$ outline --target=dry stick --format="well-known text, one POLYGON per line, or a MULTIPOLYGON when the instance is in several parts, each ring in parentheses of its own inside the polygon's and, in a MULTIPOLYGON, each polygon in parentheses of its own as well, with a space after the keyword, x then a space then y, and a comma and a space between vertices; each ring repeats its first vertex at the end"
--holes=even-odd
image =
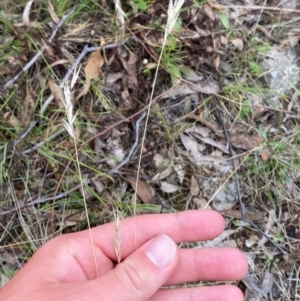
MULTIPOLYGON (((284 255, 288 255, 288 252, 286 251, 280 246, 275 242, 265 233, 254 223, 252 221, 248 220, 246 216, 245 207, 242 201, 240 188, 237 176, 237 172, 235 172, 234 175, 234 179, 236 187, 237 196, 240 207, 241 217, 244 222, 248 223, 254 228, 262 235, 266 237, 270 242, 275 247, 284 255)), ((220 110, 217 107, 217 112, 218 118, 222 126, 226 141, 230 156, 231 157, 234 170, 237 170, 238 167, 235 159, 236 155, 235 152, 232 147, 229 136, 222 117, 220 110)))
MULTIPOLYGON (((34 151, 42 146, 46 143, 52 140, 58 136, 65 131, 62 129, 57 131, 56 132, 42 141, 38 143, 33 146, 28 148, 21 152, 21 155, 24 155, 34 151)), ((11 155, 7 157, 8 158, 12 157, 11 156, 11 155)))
MULTIPOLYGON (((118 44, 108 44, 108 45, 96 47, 85 47, 69 70, 63 79, 60 85, 58 85, 62 88, 63 88, 65 84, 71 76, 73 73, 75 69, 80 63, 84 56, 90 52, 94 51, 101 48, 103 49, 107 49, 114 48, 118 46, 118 44)), ((19 138, 11 142, 10 142, 5 151, 0 153, 0 161, 1 161, 5 158, 7 153, 15 148, 15 146, 27 136, 36 125, 38 123, 38 119, 34 119, 21 135, 19 138)), ((45 101, 41 107, 39 116, 43 116, 43 115, 50 104, 53 101, 54 97, 52 93, 45 101)))
MULTIPOLYGON (((23 205, 19 206, 18 208, 14 208, 4 211, 0 211, 0 216, 6 215, 9 214, 18 210, 24 209, 30 206, 32 206, 44 203, 48 201, 53 201, 53 196, 46 196, 43 198, 39 198, 23 205)), ((65 192, 59 194, 55 196, 56 201, 57 200, 63 198, 67 196, 71 193, 75 191, 81 187, 81 185, 78 185, 65 192)), ((89 180, 87 179, 85 182, 85 184, 89 184, 89 180)))
POLYGON ((122 162, 116 167, 109 172, 109 174, 113 174, 118 172, 120 168, 124 166, 124 165, 128 163, 132 156, 134 152, 138 145, 139 137, 139 129, 141 121, 145 118, 146 114, 146 111, 144 111, 140 118, 136 121, 135 130, 135 141, 130 150, 127 156, 123 162, 122 162))
POLYGON ((300 13, 300 10, 291 9, 285 8, 275 7, 267 6, 263 6, 247 5, 222 5, 219 7, 224 8, 239 8, 249 10, 260 10, 262 9, 268 11, 276 11, 285 12, 300 13))
MULTIPOLYGON (((43 53, 46 48, 44 45, 33 58, 23 67, 21 71, 5 84, 2 90, 2 92, 6 90, 8 88, 12 88, 13 84, 33 65, 39 58, 43 53)), ((75 11, 75 7, 71 10, 61 18, 61 20, 56 26, 51 36, 48 41, 50 43, 51 43, 59 30, 62 26, 66 19, 75 11)))

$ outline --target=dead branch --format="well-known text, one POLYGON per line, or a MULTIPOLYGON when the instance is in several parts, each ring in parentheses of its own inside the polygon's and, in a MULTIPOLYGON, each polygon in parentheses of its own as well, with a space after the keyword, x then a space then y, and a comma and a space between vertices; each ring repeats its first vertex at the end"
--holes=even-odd
POLYGON ((139 130, 141 121, 145 118, 146 114, 146 112, 145 110, 137 121, 135 127, 135 141, 130 150, 127 156, 123 162, 122 162, 116 167, 109 172, 109 174, 113 174, 118 172, 120 168, 124 166, 124 165, 128 163, 132 156, 138 145, 139 139, 139 130))
MULTIPOLYGON (((81 185, 78 185, 65 192, 59 194, 54 197, 52 196, 46 196, 42 198, 39 198, 37 199, 24 204, 25 205, 17 206, 15 207, 4 211, 0 211, 0 216, 3 216, 14 212, 20 210, 24 209, 28 207, 44 203, 49 201, 53 201, 53 199, 57 200, 63 198, 67 196, 71 193, 81 188, 81 185)), ((89 180, 85 180, 85 184, 89 184, 89 180)))
MULTIPOLYGON (((246 214, 245 206, 244 205, 241 198, 241 193, 237 175, 236 171, 234 174, 234 179, 236 187, 237 196, 240 207, 241 217, 243 221, 249 224, 254 228, 262 235, 267 238, 270 243, 280 251, 283 255, 287 255, 289 253, 286 251, 280 246, 275 242, 251 220, 247 219, 246 214)), ((232 147, 226 127, 220 111, 217 107, 217 112, 218 118, 222 126, 226 141, 230 156, 232 160, 233 168, 233 169, 237 171, 238 165, 236 161, 236 154, 232 147)))
MULTIPOLYGON (((46 48, 44 45, 33 58, 23 67, 21 71, 5 84, 2 90, 2 92, 9 88, 12 88, 14 83, 36 62, 43 53, 46 48)), ((75 7, 71 10, 61 18, 61 20, 56 26, 51 36, 48 40, 49 43, 51 43, 58 32, 59 30, 62 26, 67 18, 75 11, 75 7)))

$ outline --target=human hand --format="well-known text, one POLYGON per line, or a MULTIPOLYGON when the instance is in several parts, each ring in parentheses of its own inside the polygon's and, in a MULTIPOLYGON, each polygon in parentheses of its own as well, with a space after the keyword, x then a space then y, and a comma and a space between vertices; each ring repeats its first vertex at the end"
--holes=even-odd
POLYGON ((224 220, 219 213, 212 211, 187 211, 174 214, 145 215, 120 221, 121 241, 121 263, 117 264, 117 257, 114 246, 115 236, 115 224, 111 223, 93 228, 92 233, 97 266, 96 270, 90 237, 89 230, 61 236, 50 241, 39 249, 29 261, 0 291, 0 300, 7 301, 56 301, 60 300, 85 301, 140 301, 144 300, 159 301, 166 300, 179 301, 183 300, 220 301, 243 301, 243 295, 237 287, 229 285, 218 286, 160 290, 161 286, 201 280, 235 280, 243 278, 247 272, 247 261, 244 255, 236 249, 232 248, 179 249, 174 242, 208 240, 220 235, 224 228, 224 220))

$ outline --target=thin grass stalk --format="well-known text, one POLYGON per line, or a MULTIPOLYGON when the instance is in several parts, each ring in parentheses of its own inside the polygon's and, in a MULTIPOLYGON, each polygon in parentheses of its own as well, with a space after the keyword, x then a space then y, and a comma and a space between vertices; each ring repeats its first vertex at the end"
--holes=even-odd
POLYGON ((75 157, 78 171, 84 204, 85 214, 86 212, 87 221, 89 232, 90 239, 92 247, 92 251, 94 260, 97 277, 99 276, 98 266, 97 265, 95 249, 93 241, 92 233, 90 223, 85 194, 84 186, 79 160, 78 151, 75 133, 74 127, 74 123, 76 119, 77 113, 73 114, 73 100, 72 89, 77 79, 80 70, 75 71, 72 79, 71 86, 69 84, 65 84, 64 89, 64 99, 62 99, 66 112, 66 119, 63 120, 64 125, 69 134, 72 138, 74 142, 75 153, 75 157))
MULTIPOLYGON (((173 0, 170 0, 167 12, 168 16, 162 45, 162 49, 158 61, 156 69, 150 97, 146 118, 145 125, 141 142, 141 148, 142 150, 145 141, 147 127, 149 119, 150 112, 153 100, 154 92, 156 84, 159 68, 167 41, 168 37, 172 30, 178 18, 181 8, 185 1, 186 0, 175 0, 173 3, 173 0)), ((140 172, 140 168, 142 156, 142 151, 141 151, 139 157, 138 162, 138 166, 135 191, 133 201, 133 213, 135 219, 136 213, 136 206, 138 186, 138 181, 140 172)), ((136 234, 135 237, 135 245, 137 245, 136 242, 136 234)), ((135 229, 136 232, 136 226, 135 229)))

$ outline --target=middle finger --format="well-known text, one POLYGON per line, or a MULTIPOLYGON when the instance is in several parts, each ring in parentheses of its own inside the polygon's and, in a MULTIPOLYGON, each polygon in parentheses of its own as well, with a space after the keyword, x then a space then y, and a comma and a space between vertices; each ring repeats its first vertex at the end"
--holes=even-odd
POLYGON ((248 268, 248 263, 244 254, 237 249, 233 248, 205 248, 201 249, 179 249, 179 262, 178 266, 173 274, 166 283, 166 285, 170 285, 201 280, 207 281, 209 280, 213 281, 222 280, 227 281, 241 279, 246 275, 248 268))

